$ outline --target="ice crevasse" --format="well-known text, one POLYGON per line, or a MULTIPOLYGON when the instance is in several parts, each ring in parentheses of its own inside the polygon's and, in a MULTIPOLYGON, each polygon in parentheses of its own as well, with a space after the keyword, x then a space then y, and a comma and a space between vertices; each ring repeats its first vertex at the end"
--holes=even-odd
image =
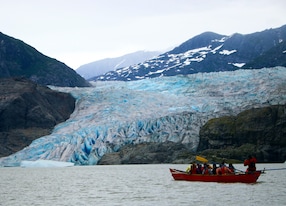
POLYGON ((117 151, 126 144, 137 144, 141 142, 163 142, 167 141, 180 142, 187 144, 195 152, 199 141, 199 130, 209 119, 226 115, 234 115, 247 109, 286 103, 286 67, 275 67, 256 70, 240 70, 229 72, 201 73, 182 76, 164 77, 125 82, 118 81, 110 82, 93 82, 93 87, 87 88, 72 88, 50 87, 55 90, 71 93, 76 99, 76 106, 75 110, 68 120, 56 126, 51 134, 35 140, 27 147, 16 153, 0 159, 0 166, 19 166, 22 160, 36 160, 41 159, 72 162, 78 165, 96 165, 104 154, 117 151))

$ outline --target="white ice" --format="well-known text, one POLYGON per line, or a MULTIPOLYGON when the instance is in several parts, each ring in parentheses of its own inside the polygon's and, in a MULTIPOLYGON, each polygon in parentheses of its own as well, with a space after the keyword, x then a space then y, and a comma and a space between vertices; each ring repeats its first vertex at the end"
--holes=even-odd
POLYGON ((49 160, 39 160, 33 161, 23 160, 22 162, 21 160, 20 166, 23 167, 28 167, 26 168, 35 167, 69 167, 74 166, 74 163, 70 162, 65 162, 49 160))

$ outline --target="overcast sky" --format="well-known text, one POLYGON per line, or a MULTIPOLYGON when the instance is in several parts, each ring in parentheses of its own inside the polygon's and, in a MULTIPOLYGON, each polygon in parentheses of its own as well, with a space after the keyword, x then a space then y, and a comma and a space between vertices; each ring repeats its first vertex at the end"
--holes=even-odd
POLYGON ((246 34, 267 29, 280 27, 286 23, 286 0, 280 0, 0 0, 0 31, 5 34, 21 40, 32 46, 45 55, 58 59, 74 69, 84 64, 100 59, 119 56, 140 50, 160 51, 177 46, 191 38, 206 31, 211 31, 221 34, 231 35, 236 32, 246 34))

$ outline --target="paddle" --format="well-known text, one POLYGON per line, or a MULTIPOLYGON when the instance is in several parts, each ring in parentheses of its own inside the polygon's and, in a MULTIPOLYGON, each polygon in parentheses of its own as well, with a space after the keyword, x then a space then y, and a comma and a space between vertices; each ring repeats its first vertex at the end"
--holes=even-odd
POLYGON ((264 171, 278 170, 286 170, 286 168, 280 168, 266 169, 264 167, 264 171))
POLYGON ((206 163, 208 162, 208 160, 200 156, 196 156, 196 160, 201 162, 206 163))
POLYGON ((240 173, 244 173, 246 172, 235 168, 234 170, 240 172, 240 173))

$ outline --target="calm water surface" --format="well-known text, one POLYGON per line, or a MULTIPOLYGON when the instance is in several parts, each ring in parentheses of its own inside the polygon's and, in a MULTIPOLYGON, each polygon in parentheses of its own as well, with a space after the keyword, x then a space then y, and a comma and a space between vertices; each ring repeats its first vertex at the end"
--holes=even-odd
MULTIPOLYGON (((286 170, 271 170, 260 176, 257 183, 253 184, 233 183, 214 183, 174 181, 168 169, 175 168, 185 170, 188 165, 173 165, 164 164, 160 165, 127 165, 105 166, 72 167, 66 168, 0 168, 0 205, 6 206, 13 205, 112 205, 223 205, 257 205, 261 206, 268 205, 286 205, 286 170)), ((285 168, 286 164, 258 164, 256 168, 261 169, 285 168)), ((246 169, 241 165, 235 165, 237 169, 246 169)))

